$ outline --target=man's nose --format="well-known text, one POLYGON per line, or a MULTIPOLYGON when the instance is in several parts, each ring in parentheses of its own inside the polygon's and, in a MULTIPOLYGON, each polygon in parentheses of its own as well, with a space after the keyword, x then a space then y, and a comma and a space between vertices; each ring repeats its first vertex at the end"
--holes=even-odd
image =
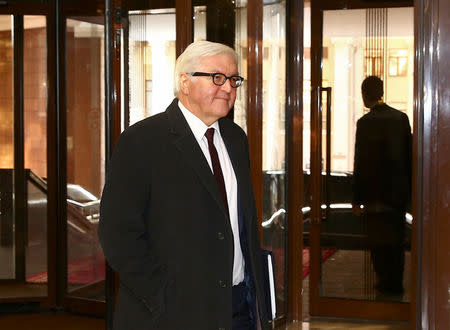
POLYGON ((233 88, 232 88, 230 79, 226 79, 225 83, 221 86, 223 90, 229 93, 231 92, 233 88))

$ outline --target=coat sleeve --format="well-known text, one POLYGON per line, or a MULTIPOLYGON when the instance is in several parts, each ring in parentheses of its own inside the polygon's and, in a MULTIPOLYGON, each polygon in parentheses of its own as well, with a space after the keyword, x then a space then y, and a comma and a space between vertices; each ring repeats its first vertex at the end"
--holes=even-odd
POLYGON ((402 113, 401 118, 398 122, 396 136, 391 139, 391 152, 390 156, 392 167, 392 184, 390 200, 391 200, 393 206, 402 211, 409 210, 411 194, 411 179, 412 151, 412 139, 411 130, 408 118, 406 114, 402 113))
POLYGON ((102 196, 100 208, 100 220, 98 230, 98 235, 106 258, 111 267, 119 273, 121 285, 127 289, 146 306, 150 313, 157 317, 161 312, 163 300, 163 292, 167 279, 167 269, 152 252, 151 244, 145 222, 145 216, 150 200, 150 162, 148 154, 143 155, 143 142, 136 136, 125 131, 120 137, 116 144, 113 156, 109 165, 105 185, 102 196))

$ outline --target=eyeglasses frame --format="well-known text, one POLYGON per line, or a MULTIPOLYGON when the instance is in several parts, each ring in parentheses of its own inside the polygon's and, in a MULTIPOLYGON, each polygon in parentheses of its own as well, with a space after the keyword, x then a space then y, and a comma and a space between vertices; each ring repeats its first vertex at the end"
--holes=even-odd
POLYGON ((230 80, 230 84, 232 88, 236 88, 241 87, 244 81, 244 78, 238 75, 234 75, 228 76, 220 72, 211 73, 201 72, 190 72, 189 75, 194 76, 210 76, 214 85, 219 86, 221 86, 225 84, 227 80, 230 80), (218 84, 214 81, 214 77, 217 75, 221 75, 225 77, 225 79, 223 83, 222 84, 218 84), (232 86, 231 82, 231 78, 234 78, 232 77, 236 78, 236 77, 240 79, 241 82, 240 85, 236 86, 232 86))

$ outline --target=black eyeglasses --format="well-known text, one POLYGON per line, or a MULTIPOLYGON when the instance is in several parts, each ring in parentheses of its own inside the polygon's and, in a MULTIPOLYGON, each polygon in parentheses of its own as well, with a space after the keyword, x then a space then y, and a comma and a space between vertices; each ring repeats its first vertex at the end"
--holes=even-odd
POLYGON ((236 88, 242 85, 244 78, 238 75, 226 76, 225 74, 221 73, 215 73, 195 72, 191 72, 193 73, 188 73, 192 76, 209 76, 213 79, 212 80, 215 85, 220 86, 224 85, 227 79, 229 79, 231 87, 236 88))

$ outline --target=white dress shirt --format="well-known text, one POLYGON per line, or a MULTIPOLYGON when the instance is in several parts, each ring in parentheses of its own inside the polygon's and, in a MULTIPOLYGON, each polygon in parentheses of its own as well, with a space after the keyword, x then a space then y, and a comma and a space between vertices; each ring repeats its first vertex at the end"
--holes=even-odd
POLYGON ((218 120, 209 127, 200 119, 191 112, 179 101, 178 105, 181 110, 205 157, 210 167, 211 171, 213 171, 211 158, 208 146, 208 142, 205 136, 206 130, 211 127, 215 129, 213 140, 214 146, 216 147, 221 168, 223 173, 229 209, 230 220, 234 241, 234 253, 233 276, 233 285, 241 283, 244 279, 244 260, 241 248, 239 232, 237 198, 237 182, 231 161, 221 135, 218 120))

